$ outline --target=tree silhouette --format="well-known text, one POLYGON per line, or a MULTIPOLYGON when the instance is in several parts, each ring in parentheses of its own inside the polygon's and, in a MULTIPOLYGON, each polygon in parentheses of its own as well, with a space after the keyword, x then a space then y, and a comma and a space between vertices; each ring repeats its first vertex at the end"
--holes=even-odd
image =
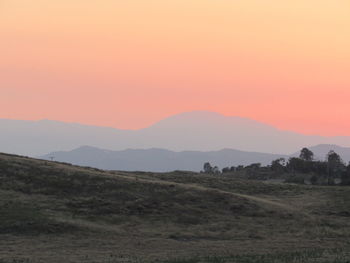
POLYGON ((342 184, 345 185, 350 185, 350 162, 346 168, 347 169, 343 171, 341 179, 342 179, 342 184))
POLYGON ((209 174, 213 172, 213 168, 209 162, 205 162, 203 167, 204 173, 208 173, 209 174))
POLYGON ((314 157, 314 153, 310 150, 307 148, 303 148, 300 153, 300 159, 307 161, 312 161, 314 157))
POLYGON ((337 173, 341 172, 341 171, 344 166, 343 162, 339 154, 338 154, 332 150, 327 154, 328 173, 328 184, 334 184, 334 179, 337 173))
POLYGON ((277 172, 283 172, 285 167, 285 159, 283 158, 278 158, 280 159, 273 160, 271 164, 271 170, 277 172))

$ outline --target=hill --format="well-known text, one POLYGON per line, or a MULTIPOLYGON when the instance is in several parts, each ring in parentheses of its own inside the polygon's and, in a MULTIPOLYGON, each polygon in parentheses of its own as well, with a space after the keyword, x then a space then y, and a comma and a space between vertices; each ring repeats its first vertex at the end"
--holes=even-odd
POLYGON ((120 130, 112 128, 99 127, 45 120, 39 121, 0 120, 0 148, 2 152, 12 153, 30 156, 40 156, 55 151, 68 151, 86 145, 99 148, 117 151, 128 149, 137 149, 160 148, 175 151, 216 151, 226 148, 237 149, 242 151, 261 152, 280 154, 289 154, 297 151, 303 147, 321 144, 335 144, 350 148, 350 137, 328 137, 305 135, 292 132, 279 130, 269 125, 245 118, 224 116, 216 113, 199 111, 179 114, 165 119, 147 128, 138 130, 120 130))
POLYGON ((4 154, 0 154, 0 262, 156 262, 261 262, 334 262, 345 263, 349 257, 350 215, 350 187, 325 187, 270 183, 244 180, 227 176, 216 176, 186 172, 160 173, 139 173, 107 171, 4 154))
POLYGON ((76 165, 87 166, 103 169, 110 170, 139 171, 143 171, 164 172, 178 170, 194 171, 198 172, 203 168, 203 164, 208 161, 223 168, 228 166, 247 165, 254 163, 260 163, 264 165, 270 164, 272 160, 289 156, 282 155, 261 153, 247 152, 230 149, 225 149, 218 151, 205 152, 195 151, 176 152, 162 149, 130 149, 122 151, 112 151, 100 149, 93 147, 86 146, 70 151, 55 152, 39 157, 46 160, 53 158, 57 161, 71 163, 76 165))

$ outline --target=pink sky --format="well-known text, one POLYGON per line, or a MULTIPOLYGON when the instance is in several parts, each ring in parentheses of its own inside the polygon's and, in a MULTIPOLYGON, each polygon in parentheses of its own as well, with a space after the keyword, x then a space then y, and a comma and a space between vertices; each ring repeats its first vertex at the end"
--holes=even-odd
POLYGON ((186 111, 201 110, 215 111, 227 115, 247 117, 274 125, 279 128, 314 134, 331 135, 350 135, 350 3, 346 0, 237 0, 233 1, 221 0, 214 1, 192 0, 132 0, 128 1, 66 0, 57 1, 1 0, 0 5, 0 118, 25 119, 48 119, 133 129, 145 127, 167 116, 186 111))

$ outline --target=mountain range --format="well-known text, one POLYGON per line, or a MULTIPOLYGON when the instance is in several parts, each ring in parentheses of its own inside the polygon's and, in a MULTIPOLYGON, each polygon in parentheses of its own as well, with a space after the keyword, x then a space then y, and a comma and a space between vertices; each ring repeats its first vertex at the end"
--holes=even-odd
POLYGON ((269 154, 287 155, 297 151, 303 147, 324 144, 334 144, 350 148, 350 137, 343 136, 335 137, 328 137, 313 135, 305 135, 293 132, 280 130, 272 126, 249 119, 238 117, 230 117, 211 112, 197 111, 175 115, 160 121, 149 127, 138 130, 126 130, 104 127, 100 127, 46 120, 36 121, 29 121, 0 119, 0 151, 30 156, 41 156, 54 151, 70 151, 85 145, 112 151, 121 151, 127 149, 144 149, 159 148, 171 151, 218 151, 229 148, 241 151, 271 153, 269 154))
MULTIPOLYGON (((177 152, 161 149, 131 149, 120 151, 110 151, 88 146, 84 146, 71 151, 52 152, 39 158, 48 160, 53 159, 57 161, 71 163, 75 165, 86 166, 107 170, 140 171, 165 172, 177 170, 184 170, 197 172, 201 170, 205 162, 209 162, 213 165, 216 165, 221 168, 226 167, 242 165, 248 165, 254 163, 260 163, 263 165, 269 165, 274 159, 283 158, 287 159, 293 156, 298 156, 299 152, 291 155, 248 152, 230 149, 225 149, 218 151, 203 152, 197 151, 187 151, 177 152)), ((341 155, 344 161, 350 162, 350 148, 341 147, 334 145, 318 145, 318 146, 308 148, 313 151, 315 155, 315 159, 324 160, 326 155, 330 150, 334 150, 341 155)))
POLYGON ((209 162, 220 167, 243 165, 259 162, 263 164, 269 164, 272 160, 283 157, 288 157, 281 155, 240 151, 231 149, 225 149, 218 151, 201 152, 199 151, 187 151, 177 152, 161 149, 129 149, 121 151, 115 151, 105 150, 87 146, 84 146, 71 151, 66 151, 54 152, 39 158, 49 160, 52 158, 57 161, 71 163, 76 165, 93 167, 108 170, 139 171, 165 172, 177 170, 196 171, 200 171, 205 162, 209 162))

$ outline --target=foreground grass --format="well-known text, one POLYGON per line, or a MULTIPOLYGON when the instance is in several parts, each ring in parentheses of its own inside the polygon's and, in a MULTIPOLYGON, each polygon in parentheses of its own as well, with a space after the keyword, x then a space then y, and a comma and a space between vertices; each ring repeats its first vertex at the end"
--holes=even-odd
POLYGON ((304 186, 289 184, 273 184, 230 177, 181 172, 165 174, 110 172, 58 163, 0 154, 0 263, 65 262, 162 262, 166 263, 197 262, 209 263, 216 262, 276 263, 333 262, 344 263, 349 262, 350 218, 350 187, 332 187, 304 186))
POLYGON ((210 257, 198 257, 186 259, 176 259, 164 261, 161 263, 350 263, 350 254, 346 253, 341 250, 312 250, 310 251, 298 252, 279 254, 274 255, 270 254, 262 255, 242 255, 223 257, 218 256, 210 257))
MULTIPOLYGON (((273 254, 251 255, 242 255, 220 256, 209 256, 203 257, 199 256, 188 258, 176 258, 169 260, 146 261, 141 259, 132 259, 121 256, 116 256, 110 255, 108 258, 101 261, 91 262, 98 263, 118 263, 122 262, 133 263, 350 263, 350 252, 342 249, 312 249, 314 250, 309 250, 294 252, 273 254)), ((23 259, 1 260, 0 258, 0 263, 36 263, 30 259, 23 259)))

